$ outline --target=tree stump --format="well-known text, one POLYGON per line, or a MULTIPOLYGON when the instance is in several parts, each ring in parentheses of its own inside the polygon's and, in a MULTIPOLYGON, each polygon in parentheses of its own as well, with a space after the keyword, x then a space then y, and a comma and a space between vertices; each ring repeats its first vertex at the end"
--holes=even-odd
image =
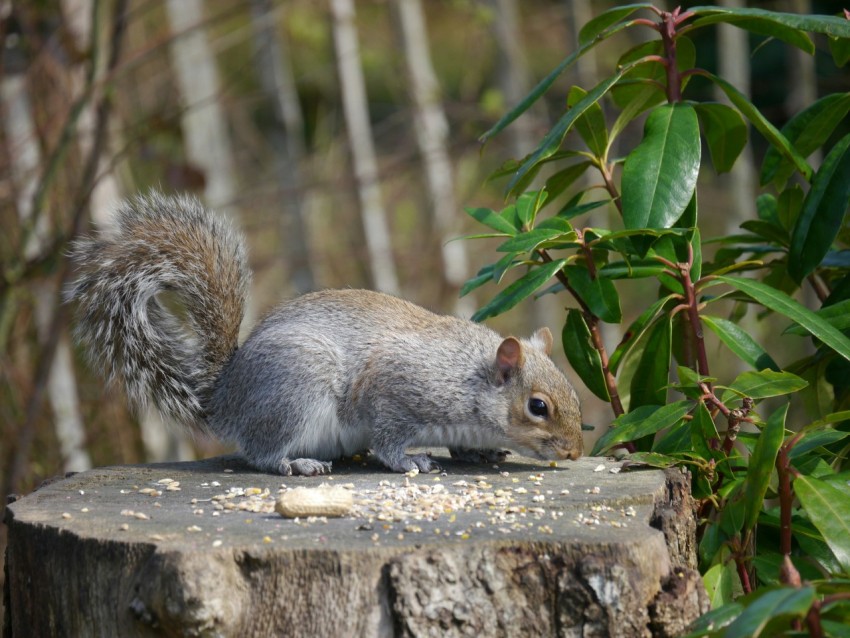
POLYGON ((43 487, 7 507, 6 636, 330 636, 675 636, 706 609, 707 599, 696 566, 695 519, 687 475, 677 470, 618 471, 621 465, 609 459, 587 458, 554 466, 521 458, 494 466, 461 464, 445 457, 441 474, 406 476, 388 472, 370 458, 335 462, 333 475, 322 477, 284 477, 254 472, 236 455, 195 462, 108 467, 77 474, 43 487), (354 494, 354 510, 342 518, 284 519, 272 510, 281 489, 323 484, 343 486, 354 494))

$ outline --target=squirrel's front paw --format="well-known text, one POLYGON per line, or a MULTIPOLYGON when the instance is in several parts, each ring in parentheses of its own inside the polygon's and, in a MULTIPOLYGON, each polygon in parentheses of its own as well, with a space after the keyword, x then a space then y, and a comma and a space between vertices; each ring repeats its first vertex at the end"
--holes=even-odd
POLYGON ((295 475, 312 476, 331 473, 332 466, 331 462, 320 461, 315 459, 301 458, 291 460, 286 458, 282 458, 278 466, 278 471, 281 475, 288 476, 295 475))
POLYGON ((504 461, 510 452, 506 450, 490 449, 458 448, 449 448, 451 458, 459 461, 475 463, 495 463, 504 461))

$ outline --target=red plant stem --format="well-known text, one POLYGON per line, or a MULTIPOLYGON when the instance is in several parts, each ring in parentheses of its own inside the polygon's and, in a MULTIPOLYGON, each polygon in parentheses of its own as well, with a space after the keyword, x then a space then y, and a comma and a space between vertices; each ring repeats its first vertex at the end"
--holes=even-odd
POLYGON ((744 594, 748 594, 752 592, 752 587, 749 574, 744 560, 741 556, 735 555, 735 561, 737 570, 741 583, 744 594))
MULTIPOLYGON (((709 369, 702 327, 699 312, 699 305, 696 296, 696 290, 689 273, 693 262, 693 249, 688 243, 689 255, 688 263, 679 265, 680 276, 685 293, 685 301, 688 307, 688 316, 696 346, 697 372, 703 376, 709 376, 709 369)), ((710 383, 706 384, 711 389, 710 383)))
POLYGON ((663 12, 661 16, 662 20, 660 27, 660 32, 667 61, 665 65, 667 84, 666 90, 668 103, 672 104, 677 103, 682 101, 681 89, 681 79, 677 65, 676 54, 676 33, 677 19, 679 16, 679 10, 678 8, 672 12, 663 12))
POLYGON ((603 179, 606 189, 609 193, 614 204, 622 217, 623 210, 621 197, 617 188, 613 181, 610 167, 603 162, 600 162, 597 166, 603 179))
POLYGON ((815 600, 809 610, 806 617, 806 624, 808 628, 810 638, 822 638, 824 635, 820 616, 820 612, 822 604, 821 600, 815 600))
MULTIPOLYGON (((574 289, 570 286, 569 281, 564 272, 560 270, 556 274, 557 279, 576 300, 581 309, 591 335, 591 340, 594 348, 599 354, 604 378, 608 392, 612 409, 616 417, 621 416, 624 412, 614 375, 610 371, 607 351, 604 345, 599 327, 599 319, 590 309, 574 289)), ((538 249, 538 253, 544 262, 551 262, 552 258, 545 249, 538 249)), ((630 452, 635 451, 626 445, 630 452)))
POLYGON ((829 296, 830 292, 822 280, 813 273, 807 277, 820 302, 823 303, 829 296))
POLYGON ((791 487, 790 472, 789 449, 784 444, 780 449, 776 463, 779 484, 780 522, 780 552, 786 556, 790 556, 792 545, 792 505, 793 497, 791 487))

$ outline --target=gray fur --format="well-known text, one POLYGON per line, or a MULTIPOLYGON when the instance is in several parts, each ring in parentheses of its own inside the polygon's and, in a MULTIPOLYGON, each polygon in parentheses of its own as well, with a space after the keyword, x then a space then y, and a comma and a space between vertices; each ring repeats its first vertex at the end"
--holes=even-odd
POLYGON ((151 196, 130 201, 119 212, 119 231, 109 237, 79 242, 73 252, 84 271, 68 294, 80 304, 79 334, 106 373, 122 379, 134 404, 141 404, 149 395, 162 411, 180 421, 209 429, 221 439, 235 441, 246 458, 258 469, 286 474, 329 473, 333 459, 370 449, 383 464, 396 471, 429 471, 437 466, 427 455, 405 455, 407 446, 448 446, 459 459, 501 459, 505 447, 541 458, 576 458, 582 448, 578 400, 571 386, 544 351, 552 341, 548 332, 517 342, 469 321, 438 315, 394 297, 366 290, 331 290, 306 294, 278 307, 258 325, 239 350, 234 342, 249 281, 241 238, 193 199, 151 196), (163 290, 175 290, 185 301, 191 331, 187 333, 155 296, 163 290), (552 407, 547 419, 533 416, 527 408, 531 395, 545 397, 552 407), (519 358, 509 365, 496 359, 507 341, 519 358), (214 271, 220 275, 216 285, 205 280, 214 271))

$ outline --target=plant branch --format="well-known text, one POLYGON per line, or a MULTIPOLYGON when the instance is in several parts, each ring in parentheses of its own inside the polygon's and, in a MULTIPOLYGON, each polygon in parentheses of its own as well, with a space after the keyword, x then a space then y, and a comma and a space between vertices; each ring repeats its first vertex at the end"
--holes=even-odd
MULTIPOLYGON (((624 411, 617 387, 616 380, 609 367, 609 358, 603 342, 599 325, 599 319, 590 309, 570 284, 563 270, 559 270, 556 274, 556 278, 575 299, 579 305, 589 329, 593 346, 600 357, 603 375, 608 393, 612 409, 616 417, 623 415, 624 411)), ((551 262, 552 258, 544 248, 536 251, 544 262, 551 262)))
POLYGON ((662 39, 666 60, 665 66, 667 83, 666 91, 668 103, 672 104, 682 102, 681 87, 682 83, 677 64, 676 51, 676 29, 679 19, 680 8, 676 8, 673 12, 663 12, 661 16, 662 21, 659 30, 662 39))

